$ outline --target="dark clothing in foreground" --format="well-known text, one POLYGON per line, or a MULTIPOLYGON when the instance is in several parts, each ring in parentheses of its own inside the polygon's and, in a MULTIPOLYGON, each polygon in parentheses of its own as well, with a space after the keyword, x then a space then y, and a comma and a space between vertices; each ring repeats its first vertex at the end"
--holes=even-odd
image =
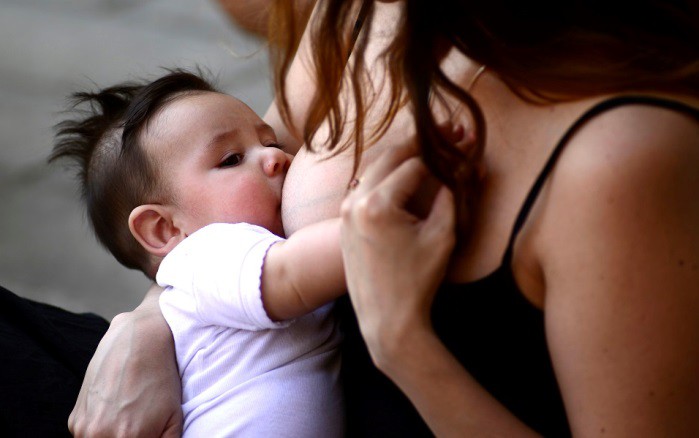
POLYGON ((0 286, 0 350, 2 354, 0 362, 0 435, 10 437, 48 437, 71 436, 67 426, 68 417, 75 403, 88 364, 100 340, 108 328, 108 322, 97 315, 72 313, 56 307, 21 298, 0 286))

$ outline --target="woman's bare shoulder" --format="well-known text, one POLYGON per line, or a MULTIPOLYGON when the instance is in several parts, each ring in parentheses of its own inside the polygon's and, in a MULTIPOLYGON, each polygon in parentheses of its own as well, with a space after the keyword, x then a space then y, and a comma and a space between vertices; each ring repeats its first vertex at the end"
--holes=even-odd
POLYGON ((610 240, 630 238, 629 231, 654 233, 658 228, 677 221, 699 221, 699 205, 696 201, 699 185, 699 121, 686 113, 648 105, 628 105, 606 112, 589 121, 569 142, 555 167, 549 180, 545 199, 543 236, 549 252, 564 238, 571 243, 580 235, 582 245, 594 244, 596 236, 602 237, 607 233, 610 240), (695 216, 691 220, 690 210, 695 216))
MULTIPOLYGON (((580 265, 581 253, 600 251, 595 260, 601 263, 616 263, 610 260, 634 242, 640 245, 647 236, 657 236, 656 228, 665 228, 668 224, 685 221, 685 228, 699 233, 699 204, 696 200, 699 186, 699 121, 682 112, 646 105, 627 105, 605 112, 590 120, 571 138, 554 167, 540 196, 532 220, 532 265, 544 276, 558 274, 568 276, 568 270, 580 265)), ((549 293, 548 287, 535 293, 543 297, 549 293)), ((551 280, 542 278, 541 288, 551 280)))
POLYGON ((587 187, 583 194, 575 192, 577 196, 588 196, 592 189, 599 190, 601 195, 610 190, 626 190, 642 192, 644 187, 660 184, 675 186, 677 192, 681 192, 683 185, 690 187, 698 182, 686 180, 699 174, 696 170, 699 165, 699 119, 687 112, 649 105, 627 105, 610 110, 588 121, 569 142, 552 174, 551 186, 562 186, 560 192, 565 196, 566 188, 587 187))
POLYGON ((592 120, 570 141, 551 175, 543 200, 540 218, 539 258, 546 285, 545 308, 550 350, 575 434, 594 433, 600 430, 624 430, 632 435, 646 433, 681 435, 699 428, 695 412, 699 397, 699 386, 693 384, 699 362, 699 323, 696 318, 699 307, 699 209, 699 122, 683 113, 655 107, 634 105, 621 107, 603 114, 592 120))

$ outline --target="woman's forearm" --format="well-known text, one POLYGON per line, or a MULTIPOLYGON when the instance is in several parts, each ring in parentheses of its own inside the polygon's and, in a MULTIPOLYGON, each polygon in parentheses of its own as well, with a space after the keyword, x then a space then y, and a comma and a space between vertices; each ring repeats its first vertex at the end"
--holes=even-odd
POLYGON ((158 300, 161 289, 153 285, 142 302, 134 311, 121 314, 114 318, 108 331, 100 343, 89 365, 75 406, 69 418, 69 428, 76 437, 91 436, 179 436, 182 428, 181 397, 181 386, 174 351, 174 343, 168 326, 159 309, 158 300))
POLYGON ((402 336, 397 336, 391 345, 384 345, 385 351, 380 352, 376 361, 377 366, 406 394, 435 435, 440 437, 485 436, 524 437, 538 435, 518 419, 476 382, 440 341, 431 329, 415 327, 405 334, 406 341, 400 341, 402 336))

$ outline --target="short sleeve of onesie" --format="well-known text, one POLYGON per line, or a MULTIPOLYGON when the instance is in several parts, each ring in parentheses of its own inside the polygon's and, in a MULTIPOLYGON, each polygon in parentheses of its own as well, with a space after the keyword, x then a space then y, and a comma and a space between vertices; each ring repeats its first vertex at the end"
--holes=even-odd
POLYGON ((244 223, 236 224, 211 224, 197 231, 186 238, 172 251, 162 261, 156 277, 158 285, 172 288, 177 292, 169 295, 167 289, 161 298, 161 308, 164 300, 177 300, 178 294, 183 301, 192 305, 201 323, 247 330, 256 330, 285 327, 289 323, 276 323, 268 317, 263 307, 261 291, 261 276, 266 253, 273 244, 282 240, 282 238, 261 227, 244 223))

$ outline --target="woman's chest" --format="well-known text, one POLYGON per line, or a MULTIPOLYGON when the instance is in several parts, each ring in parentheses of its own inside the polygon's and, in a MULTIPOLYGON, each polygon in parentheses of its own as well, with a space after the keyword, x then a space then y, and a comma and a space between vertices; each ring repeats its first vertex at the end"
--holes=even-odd
POLYGON ((530 180, 523 175, 515 178, 513 174, 506 178, 497 175, 489 174, 483 182, 482 189, 474 206, 469 233, 463 241, 459 243, 452 257, 450 267, 447 273, 447 281, 454 283, 466 283, 475 281, 483 278, 495 271, 502 263, 505 252, 510 242, 516 218, 523 200, 526 196, 526 187, 530 180))
POLYGON ((512 105, 513 110, 484 110, 488 131, 483 158, 486 170, 486 174, 476 198, 469 238, 462 242, 453 255, 447 277, 448 281, 462 283, 470 282, 484 278, 503 265, 511 272, 522 292, 531 302, 543 303, 544 285, 538 251, 545 236, 540 227, 539 213, 548 201, 544 195, 547 179, 544 170, 554 151, 572 123, 595 99, 546 106, 535 106, 527 104, 512 105), (542 177, 542 186, 535 187, 537 177, 542 177), (503 259, 508 250, 512 258, 503 259))

